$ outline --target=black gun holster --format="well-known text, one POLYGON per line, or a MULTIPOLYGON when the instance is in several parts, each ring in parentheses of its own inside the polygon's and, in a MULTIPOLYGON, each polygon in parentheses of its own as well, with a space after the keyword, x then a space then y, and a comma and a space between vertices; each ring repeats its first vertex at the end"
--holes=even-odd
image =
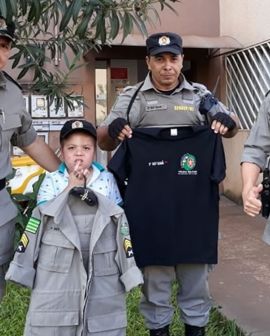
POLYGON ((270 157, 268 157, 267 160, 266 165, 263 171, 263 179, 262 181, 263 189, 261 193, 262 210, 261 211, 263 217, 268 218, 270 211, 270 178, 269 167, 270 157))

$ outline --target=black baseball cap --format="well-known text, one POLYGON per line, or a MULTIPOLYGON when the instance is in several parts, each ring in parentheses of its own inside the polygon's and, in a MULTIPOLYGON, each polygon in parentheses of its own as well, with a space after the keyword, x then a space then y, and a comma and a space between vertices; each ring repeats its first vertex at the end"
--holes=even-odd
POLYGON ((86 133, 95 138, 96 139, 97 137, 96 132, 96 128, 89 122, 85 120, 69 120, 67 121, 66 121, 62 128, 60 132, 60 141, 64 140, 66 137, 75 132, 81 131, 86 133))
POLYGON ((182 38, 177 34, 169 32, 166 32, 162 33, 158 33, 150 35, 146 40, 147 54, 148 55, 152 56, 163 53, 171 53, 177 55, 182 54, 183 50, 182 45, 182 38))
POLYGON ((15 24, 12 22, 7 23, 5 17, 4 19, 1 15, 0 17, 0 37, 5 37, 9 39, 14 42, 15 40, 15 24))

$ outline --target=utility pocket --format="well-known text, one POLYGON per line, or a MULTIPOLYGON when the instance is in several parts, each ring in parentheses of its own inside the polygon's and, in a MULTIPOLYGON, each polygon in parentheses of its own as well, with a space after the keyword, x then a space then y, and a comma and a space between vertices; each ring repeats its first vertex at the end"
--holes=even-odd
POLYGON ((97 243, 94 249, 93 256, 93 266, 94 274, 95 276, 99 276, 110 275, 119 273, 119 270, 116 262, 115 259, 117 247, 116 241, 111 238, 109 239, 103 239, 97 242, 97 243))
POLYGON ((124 312, 120 312, 118 313, 113 313, 104 315, 96 316, 91 317, 87 322, 88 332, 92 334, 93 333, 100 333, 97 335, 104 335, 113 336, 124 335, 124 332, 120 334, 120 330, 122 330, 126 328, 127 324, 127 320, 126 313, 124 312))
POLYGON ((22 126, 21 121, 19 114, 14 114, 10 115, 4 111, 0 108, 0 127, 2 131, 8 131, 6 130, 16 129, 22 126))
POLYGON ((76 335, 76 329, 80 322, 79 314, 80 308, 81 290, 61 290, 57 291, 51 290, 33 290, 32 292, 30 304, 27 316, 25 332, 24 335, 39 336, 48 336, 52 335, 63 336, 72 336, 76 335))
POLYGON ((54 272, 64 273, 68 273, 70 269, 74 254, 75 249, 73 244, 59 231, 48 230, 44 233, 40 250, 39 254, 38 267, 54 272))
POLYGON ((6 146, 9 146, 10 140, 14 132, 17 128, 21 127, 21 120, 19 114, 15 114, 9 115, 4 111, 0 108, 0 149, 5 148, 9 148, 6 146))
POLYGON ((33 326, 75 326, 79 324, 79 313, 77 312, 70 312, 68 311, 58 312, 53 311, 47 312, 41 311, 43 312, 38 312, 34 311, 36 312, 30 312, 30 324, 33 326))
POLYGON ((31 312, 28 316, 31 324, 26 323, 25 331, 24 335, 39 336, 47 336, 51 335, 64 336, 72 336, 76 335, 76 330, 79 323, 79 316, 78 312, 70 312, 66 311, 60 312, 56 312, 50 311, 52 312, 31 312))

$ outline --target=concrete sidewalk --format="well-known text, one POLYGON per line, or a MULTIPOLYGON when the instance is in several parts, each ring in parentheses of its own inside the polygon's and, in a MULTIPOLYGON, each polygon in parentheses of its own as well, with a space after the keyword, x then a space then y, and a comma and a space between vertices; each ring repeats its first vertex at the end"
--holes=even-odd
POLYGON ((266 220, 259 216, 253 218, 248 216, 243 213, 242 207, 222 196, 220 204, 220 228, 221 238, 219 241, 219 263, 210 276, 210 288, 215 304, 221 307, 220 311, 223 315, 232 320, 249 335, 256 336, 270 336, 270 246, 266 245, 261 239, 266 220))

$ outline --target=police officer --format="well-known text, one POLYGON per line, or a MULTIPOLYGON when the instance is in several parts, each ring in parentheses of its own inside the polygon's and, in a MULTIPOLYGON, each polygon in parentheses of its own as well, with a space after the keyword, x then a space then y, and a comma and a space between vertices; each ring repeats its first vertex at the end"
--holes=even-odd
MULTIPOLYGON (((146 61, 149 72, 143 83, 128 87, 118 97, 109 115, 97 130, 99 147, 104 150, 113 150, 123 139, 132 137, 132 128, 138 127, 203 125, 208 122, 215 133, 219 133, 226 137, 231 137, 236 134, 238 127, 238 118, 231 112, 209 92, 204 85, 187 81, 181 72, 183 65, 182 37, 170 32, 152 34, 146 41, 147 52, 146 61)), ((169 336, 169 326, 172 320, 173 312, 170 302, 171 282, 176 278, 181 285, 178 297, 178 303, 181 313, 182 319, 185 324, 185 336, 200 336, 205 335, 205 326, 208 322, 211 305, 210 295, 208 289, 208 278, 209 264, 179 264, 170 266, 166 265, 155 266, 150 265, 143 268, 145 282, 142 288, 143 295, 140 307, 151 336, 169 336)), ((164 236, 164 231, 159 233, 164 236)), ((153 233, 155 228, 153 222, 153 233)), ((152 236, 148 242, 151 243, 152 236)))
MULTIPOLYGON (((241 169, 243 186, 242 191, 243 207, 245 212, 250 216, 254 217, 260 213, 262 207, 261 194, 263 187, 258 181, 259 176, 262 171, 269 163, 267 165, 267 159, 270 153, 270 94, 268 93, 263 101, 258 114, 257 119, 251 129, 249 136, 244 144, 244 148, 241 160, 241 169)), ((263 240, 270 245, 270 220, 269 217, 264 231, 263 240)))
POLYGON ((12 44, 15 40, 15 34, 14 36, 15 26, 13 22, 7 23, 3 17, 0 17, 0 214, 1 212, 0 221, 0 302, 4 295, 5 287, 4 276, 13 253, 13 244, 15 225, 15 218, 17 214, 17 210, 5 188, 6 184, 6 176, 11 173, 12 169, 10 159, 10 144, 21 148, 39 164, 49 171, 56 170, 59 163, 59 160, 52 150, 38 137, 32 125, 31 117, 25 110, 25 103, 19 86, 3 69, 6 65, 8 61, 12 44))

